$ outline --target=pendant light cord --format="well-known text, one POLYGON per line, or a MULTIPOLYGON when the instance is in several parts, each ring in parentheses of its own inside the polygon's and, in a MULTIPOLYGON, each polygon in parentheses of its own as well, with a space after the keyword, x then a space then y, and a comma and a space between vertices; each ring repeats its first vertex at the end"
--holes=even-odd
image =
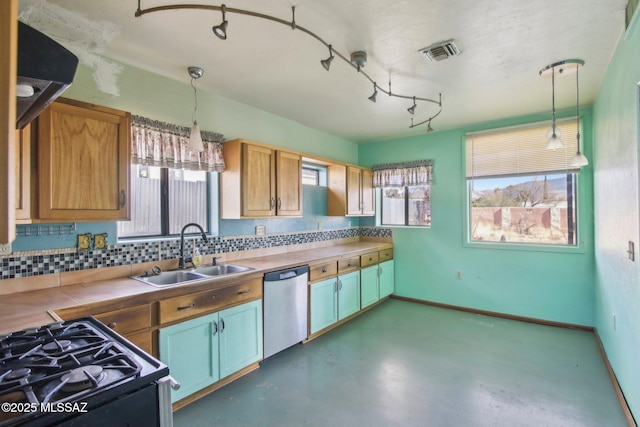
POLYGON ((556 137, 556 129, 555 110, 555 67, 552 67, 552 135, 556 137))
POLYGON ((195 79, 193 76, 191 79, 191 85, 194 91, 194 95, 195 103, 194 111, 192 115, 192 122, 196 123, 196 116, 198 105, 197 91, 196 87, 194 83, 195 79))
POLYGON ((576 116, 577 132, 577 150, 579 154, 580 152, 580 126, 579 103, 579 80, 578 75, 580 66, 578 64, 576 67, 576 110, 577 118, 576 116))

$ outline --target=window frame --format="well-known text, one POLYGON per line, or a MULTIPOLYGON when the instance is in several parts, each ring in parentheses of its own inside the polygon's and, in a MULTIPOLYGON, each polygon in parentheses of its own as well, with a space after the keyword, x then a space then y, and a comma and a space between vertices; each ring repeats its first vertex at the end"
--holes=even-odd
MULTIPOLYGON (((122 236, 118 233, 117 242, 127 243, 164 240, 179 238, 180 233, 170 234, 169 229, 170 225, 169 220, 169 196, 170 168, 164 167, 158 167, 160 171, 160 234, 154 234, 134 236, 122 236)), ((205 230, 207 236, 214 237, 218 235, 219 203, 214 206, 214 200, 219 202, 219 178, 219 174, 214 172, 201 171, 205 173, 207 190, 207 211, 206 215, 207 219, 206 224, 200 224, 205 230)), ((185 236, 195 235, 200 234, 195 229, 185 232, 185 236)), ((130 167, 139 166, 131 163, 130 167)), ((118 228, 116 223, 116 230, 118 228)))
MULTIPOLYGON (((428 225, 419 225, 409 224, 409 186, 403 186, 404 194, 404 224, 388 224, 384 223, 384 213, 383 209, 384 205, 384 198, 383 191, 387 188, 394 188, 392 187, 382 187, 378 189, 377 195, 380 201, 378 207, 380 226, 389 227, 417 228, 422 229, 426 229, 431 228, 432 224, 432 220, 428 225)), ((431 198, 429 198, 429 212, 431 212, 431 198)), ((430 186, 433 184, 422 184, 421 186, 430 186)), ((429 188, 429 192, 431 195, 431 188, 429 188)))
MULTIPOLYGON (((588 208, 587 204, 588 198, 586 193, 585 174, 581 170, 574 172, 567 172, 573 174, 574 196, 574 204, 576 213, 574 238, 576 243, 572 245, 542 244, 511 242, 503 242, 473 241, 471 237, 472 222, 471 201, 471 180, 467 180, 467 154, 466 150, 467 138, 469 132, 462 135, 460 142, 461 146, 461 178, 464 184, 464 212, 462 216, 463 224, 462 245, 467 248, 508 250, 538 252, 571 253, 586 253, 587 235, 586 225, 588 208)), ((507 126, 484 130, 482 132, 502 129, 533 126, 544 122, 551 126, 551 120, 528 122, 513 126, 507 126)), ((580 125, 583 130, 584 118, 581 116, 580 125)), ((585 152, 583 139, 582 144, 582 151, 585 152)), ((576 116, 570 116, 565 119, 569 119, 576 116)), ((580 134, 584 136, 584 131, 580 134)))

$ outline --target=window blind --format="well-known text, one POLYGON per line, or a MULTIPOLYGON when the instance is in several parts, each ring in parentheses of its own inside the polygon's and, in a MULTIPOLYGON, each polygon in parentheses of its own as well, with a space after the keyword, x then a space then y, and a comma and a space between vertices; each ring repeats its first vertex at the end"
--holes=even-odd
POLYGON ((571 167, 570 163, 577 150, 576 125, 576 118, 562 120, 556 122, 556 126, 560 131, 564 148, 555 150, 546 150, 547 132, 551 126, 550 122, 538 123, 531 125, 505 128, 466 134, 466 179, 540 174, 578 172, 579 168, 571 167))

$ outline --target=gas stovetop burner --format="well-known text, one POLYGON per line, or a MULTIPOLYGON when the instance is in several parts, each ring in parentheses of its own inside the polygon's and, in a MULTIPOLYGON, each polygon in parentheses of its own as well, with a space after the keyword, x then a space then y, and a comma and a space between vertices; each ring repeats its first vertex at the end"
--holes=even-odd
POLYGON ((54 339, 53 341, 42 346, 42 350, 47 353, 53 353, 66 350, 70 348, 71 342, 71 340, 56 340, 54 339))
POLYGON ((9 381, 17 380, 26 377, 31 373, 31 369, 29 368, 21 368, 7 372, 8 373, 1 378, 8 380, 9 381))
POLYGON ((97 365, 90 365, 74 369, 65 374, 60 378, 64 385, 61 390, 68 391, 80 391, 95 387, 105 378, 104 367, 97 365))

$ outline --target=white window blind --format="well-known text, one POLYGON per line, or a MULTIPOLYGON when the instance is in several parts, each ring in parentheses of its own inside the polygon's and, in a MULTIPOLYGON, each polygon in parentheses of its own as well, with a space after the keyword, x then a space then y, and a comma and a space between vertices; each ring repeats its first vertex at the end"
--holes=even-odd
POLYGON ((551 126, 550 122, 538 123, 531 125, 505 128, 467 134, 466 141, 466 179, 485 177, 511 176, 556 173, 578 172, 579 168, 570 167, 570 163, 577 150, 577 127, 576 118, 562 120, 556 122, 556 126, 560 131, 564 148, 555 150, 546 150, 547 132, 551 126))

